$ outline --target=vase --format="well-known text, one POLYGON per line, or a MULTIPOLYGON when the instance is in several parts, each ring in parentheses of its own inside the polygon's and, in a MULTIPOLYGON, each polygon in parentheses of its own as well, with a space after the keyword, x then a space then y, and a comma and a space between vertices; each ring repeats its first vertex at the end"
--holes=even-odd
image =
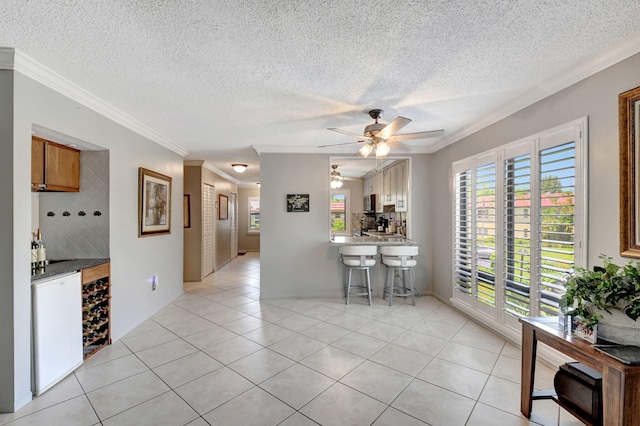
POLYGON ((635 321, 627 316, 622 310, 614 308, 610 308, 611 315, 605 311, 601 311, 602 317, 597 324, 598 338, 613 343, 619 344, 640 346, 640 321, 635 321))

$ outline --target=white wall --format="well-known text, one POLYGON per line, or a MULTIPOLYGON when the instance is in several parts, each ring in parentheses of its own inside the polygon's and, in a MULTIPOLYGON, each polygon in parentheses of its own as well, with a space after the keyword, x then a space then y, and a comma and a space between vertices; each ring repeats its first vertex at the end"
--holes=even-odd
POLYGON ((3 373, 0 383, 0 411, 13 411, 31 399, 30 380, 30 320, 31 316, 29 259, 26 255, 31 227, 30 161, 31 129, 34 124, 108 149, 110 154, 110 227, 112 288, 112 331, 114 340, 118 339, 182 293, 182 252, 183 246, 182 213, 183 162, 181 156, 152 142, 76 102, 16 72, 0 71, 3 78, 0 82, 0 95, 6 87, 4 78, 15 76, 13 108, 7 108, 8 98, 0 97, 2 111, 14 109, 12 141, 2 142, 2 153, 13 151, 13 160, 8 169, 13 171, 13 219, 5 213, 0 218, 0 234, 7 222, 13 224, 9 239, 2 238, 1 262, 6 262, 6 256, 13 256, 13 271, 8 283, 6 269, 2 267, 2 313, 7 306, 13 315, 13 330, 0 327, 0 338, 3 344, 0 350, 0 363, 3 373), (138 167, 144 167, 172 177, 173 181, 171 202, 172 222, 172 234, 138 239, 138 167), (160 284, 155 292, 151 291, 150 280, 153 275, 159 275, 160 284), (14 365, 7 365, 12 356, 14 365), (13 290, 6 288, 12 281, 13 290), (6 241, 11 241, 12 247, 7 247, 6 241))
MULTIPOLYGON (((13 139, 13 72, 0 69, 0 191, 5 201, 0 204, 0 339, 1 343, 0 348, 0 411, 10 411, 17 403, 28 401, 22 381, 30 379, 29 372, 25 370, 29 362, 29 357, 17 357, 13 347, 29 349, 30 316, 14 311, 14 293, 18 290, 18 297, 24 304, 24 299, 29 297, 28 283, 24 288, 17 286, 14 277, 14 250, 26 249, 26 243, 14 248, 14 241, 20 241, 20 235, 14 238, 14 216, 19 220, 30 216, 30 211, 16 216, 14 191, 16 175, 22 173, 13 167, 14 150, 13 139), (22 335, 17 335, 15 331, 23 331, 22 335), (20 397, 23 401, 17 401, 20 397)), ((18 197, 20 203, 30 209, 29 201, 18 197)), ((29 274, 25 266, 25 274, 29 274)))
POLYGON ((618 115, 618 94, 640 85, 640 55, 636 55, 588 78, 490 126, 434 154, 429 173, 430 191, 439 202, 431 205, 429 226, 434 244, 432 264, 434 268, 433 275, 434 291, 442 300, 452 296, 452 227, 451 166, 453 162, 486 150, 585 116, 589 117, 589 154, 588 265, 600 264, 598 256, 603 253, 613 257, 615 262, 623 264, 630 260, 619 258, 618 115), (439 247, 435 247, 436 240, 439 247))
MULTIPOLYGON (((285 297, 343 297, 343 276, 337 247, 329 247, 329 186, 330 156, 315 154, 261 154, 261 298, 267 299, 285 297), (310 213, 286 213, 286 194, 310 193, 310 213)), ((411 155, 411 209, 412 220, 410 226, 411 236, 420 246, 419 264, 416 270, 416 286, 423 294, 430 291, 430 257, 429 236, 427 231, 428 215, 427 209, 431 201, 426 186, 429 155, 411 155)), ((372 278, 375 288, 382 288, 383 277, 381 268, 372 278)))

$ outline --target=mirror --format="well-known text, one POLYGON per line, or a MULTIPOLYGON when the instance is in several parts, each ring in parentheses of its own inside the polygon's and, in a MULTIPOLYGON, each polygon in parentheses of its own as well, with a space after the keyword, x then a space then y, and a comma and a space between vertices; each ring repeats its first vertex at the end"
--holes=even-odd
MULTIPOLYGON (((350 157, 330 157, 329 166, 336 166, 344 182, 344 186, 339 189, 331 189, 330 230, 331 235, 354 235, 362 229, 371 229, 371 227, 363 227, 365 216, 373 216, 364 213, 363 196, 366 192, 364 177, 370 178, 374 173, 380 173, 379 186, 375 191, 381 201, 383 187, 390 188, 387 202, 380 201, 380 209, 374 219, 383 217, 394 224, 389 227, 391 233, 396 229, 395 224, 406 225, 405 231, 408 238, 410 234, 410 226, 411 196, 410 192, 411 182, 409 163, 401 168, 397 164, 401 159, 410 161, 410 157, 392 156, 380 158, 365 158, 352 156, 350 157), (389 171, 384 173, 388 178, 383 177, 383 170, 389 171), (350 192, 344 194, 340 193, 345 190, 350 192), (350 201, 344 202, 350 196, 350 201)), ((333 168, 326 173, 328 177, 333 168)))
POLYGON ((640 182, 637 174, 640 169, 638 162, 640 158, 640 140, 639 136, 640 122, 640 86, 619 95, 619 141, 620 185, 620 255, 626 257, 640 258, 640 206, 638 202, 640 193, 640 182))

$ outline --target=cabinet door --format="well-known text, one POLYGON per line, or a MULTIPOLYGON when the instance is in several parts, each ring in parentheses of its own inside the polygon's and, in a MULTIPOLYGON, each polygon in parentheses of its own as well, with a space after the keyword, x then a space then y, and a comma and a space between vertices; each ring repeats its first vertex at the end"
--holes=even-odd
POLYGON ((395 201, 395 195, 392 191, 392 186, 396 185, 392 185, 393 175, 393 168, 388 168, 383 171, 383 193, 382 191, 383 203, 385 205, 393 205, 395 201))
POLYGON ((396 212, 406 212, 408 208, 408 161, 403 161, 396 166, 396 212))
POLYGON ((384 197, 383 186, 383 173, 377 173, 374 178, 374 193, 377 194, 376 201, 376 210, 375 208, 376 213, 383 213, 383 201, 384 197))
POLYGON ((366 196, 371 195, 371 189, 372 183, 371 178, 364 180, 363 185, 363 195, 366 196))
POLYGON ((47 142, 45 146, 45 159, 46 163, 45 170, 45 175, 47 190, 75 192, 79 192, 80 168, 80 152, 74 149, 53 143, 47 142))
POLYGON ((34 137, 32 140, 32 158, 31 169, 32 191, 37 191, 44 188, 45 180, 44 170, 45 168, 45 143, 43 140, 34 137))

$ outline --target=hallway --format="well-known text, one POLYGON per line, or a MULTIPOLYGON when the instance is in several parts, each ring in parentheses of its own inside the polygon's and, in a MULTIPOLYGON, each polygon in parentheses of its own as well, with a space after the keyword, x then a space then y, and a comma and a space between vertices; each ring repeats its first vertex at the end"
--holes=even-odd
MULTIPOLYGON (((581 425, 552 401, 534 401, 534 424, 519 415, 520 350, 430 297, 417 298, 416 306, 397 304, 391 307, 378 298, 372 307, 356 296, 348 307, 342 299, 291 299, 260 301, 260 254, 251 252, 238 257, 200 283, 185 283, 185 294, 121 339, 88 360, 78 370, 15 414, 0 414, 0 424, 21 425, 246 425, 499 425, 581 425)), ((536 384, 551 389, 554 371, 539 364, 536 384)))

